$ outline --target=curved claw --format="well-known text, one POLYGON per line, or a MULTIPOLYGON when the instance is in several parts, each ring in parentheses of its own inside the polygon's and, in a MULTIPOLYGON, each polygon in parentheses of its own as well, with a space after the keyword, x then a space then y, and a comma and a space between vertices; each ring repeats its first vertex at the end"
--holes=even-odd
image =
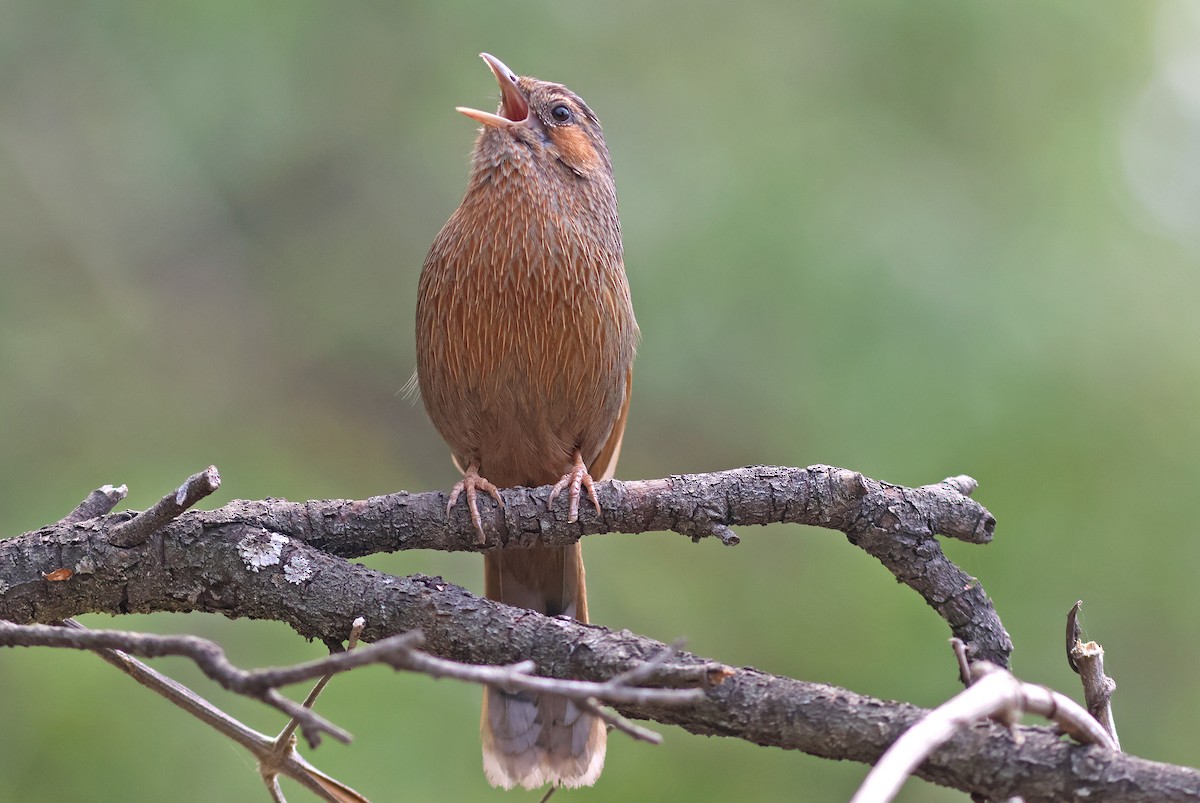
POLYGON ((552 509, 556 499, 561 492, 569 487, 568 496, 569 500, 568 523, 575 523, 578 519, 579 504, 581 493, 581 488, 586 488, 589 497, 598 513, 601 509, 595 489, 593 479, 582 459, 580 452, 576 451, 574 465, 572 469, 561 477, 559 481, 552 488, 548 502, 548 508, 552 509))
POLYGON ((479 474, 477 465, 472 464, 464 474, 462 480, 455 484, 451 490, 446 510, 448 516, 461 495, 465 491, 469 511, 478 536, 476 540, 476 544, 484 544, 486 540, 478 507, 477 496, 478 491, 483 491, 489 494, 496 502, 500 508, 504 509, 504 503, 499 493, 499 488, 479 474))

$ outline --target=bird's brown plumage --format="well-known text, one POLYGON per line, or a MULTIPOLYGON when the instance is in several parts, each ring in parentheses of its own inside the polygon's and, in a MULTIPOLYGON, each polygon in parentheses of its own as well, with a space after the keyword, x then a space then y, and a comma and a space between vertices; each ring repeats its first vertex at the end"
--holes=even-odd
MULTIPOLYGON (((459 109, 483 124, 473 155, 472 171, 464 199, 435 240, 421 274, 417 312, 418 381, 426 409, 464 475, 452 498, 463 490, 474 511, 476 493, 498 487, 564 484, 573 517, 583 485, 613 476, 628 408, 637 329, 625 273, 611 162, 598 119, 579 97, 563 86, 513 74, 496 58, 483 54, 502 88, 498 114, 459 109)), ((487 691, 482 725, 485 772, 494 785, 535 787, 549 782, 573 787, 594 782, 603 765, 606 738, 603 723, 565 699, 487 691)), ((565 614, 587 622, 587 604, 580 544, 565 548, 497 549, 485 554, 485 586, 488 597, 551 615, 565 614)))

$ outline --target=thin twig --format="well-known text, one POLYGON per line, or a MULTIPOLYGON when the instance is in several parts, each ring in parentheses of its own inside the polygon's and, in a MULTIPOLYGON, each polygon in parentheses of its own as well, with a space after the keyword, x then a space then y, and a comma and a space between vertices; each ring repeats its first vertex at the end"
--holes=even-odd
POLYGON ((435 677, 449 677, 463 681, 499 687, 507 691, 524 691, 540 694, 551 694, 581 702, 592 698, 612 705, 672 705, 696 702, 705 698, 706 691, 698 688, 679 689, 634 687, 591 681, 558 679, 528 674, 532 665, 528 662, 507 666, 491 666, 459 663, 415 650, 409 650, 389 662, 396 668, 417 671, 435 677))
MULTIPOLYGON (((318 680, 302 704, 306 708, 312 708, 316 700, 336 673, 328 672, 318 680)), ((366 623, 364 617, 358 617, 353 621, 345 652, 352 651, 356 646, 366 623)), ((277 738, 277 744, 281 744, 292 738, 299 723, 294 717, 284 728, 277 738)))
MULTIPOLYGON (((294 716, 275 739, 265 755, 259 758, 258 768, 272 798, 277 803, 287 803, 278 783, 278 775, 286 774, 285 769, 290 759, 297 757, 295 731, 302 724, 294 716)), ((352 801, 359 803, 370 803, 361 794, 331 777, 313 768, 310 772, 329 798, 339 802, 352 801)), ((332 678, 334 673, 328 673, 319 679, 301 705, 310 710, 320 694, 332 678)), ((354 620, 347 644, 346 652, 354 649, 365 625, 365 618, 359 617, 354 620)))
MULTIPOLYGON (((187 687, 162 674, 138 660, 117 649, 101 648, 94 651, 104 660, 127 674, 139 683, 237 743, 259 758, 264 756, 273 748, 274 738, 250 728, 221 710, 187 687)), ((326 792, 326 784, 319 779, 331 779, 294 752, 280 763, 280 773, 296 781, 324 800, 341 803, 348 798, 338 798, 326 792)), ((66 620, 60 624, 65 628, 87 631, 84 626, 73 620, 66 620)))
MULTIPOLYGON (((684 645, 684 639, 678 639, 642 663, 605 681, 602 686, 608 688, 637 685, 648 681, 665 665, 668 659, 680 651, 684 645)), ((593 696, 579 702, 583 707, 616 729, 625 733, 635 739, 657 745, 662 743, 662 736, 657 732, 637 724, 615 711, 603 708, 593 696)), ((716 685, 733 670, 720 664, 701 668, 706 670, 701 677, 706 681, 713 677, 718 679, 711 685, 716 685)))
POLYGON ((672 656, 679 652, 685 645, 685 639, 678 639, 644 662, 605 681, 606 685, 618 686, 623 685, 630 686, 640 684, 651 678, 658 669, 672 656))
POLYGON ((961 639, 955 638, 950 638, 950 644, 955 655, 959 673, 960 681, 964 687, 970 685, 972 681, 972 675, 970 665, 969 647, 961 639))
POLYGON ((0 621, 0 646, 41 646, 91 650, 116 649, 146 657, 176 655, 190 658, 204 673, 230 691, 257 698, 297 719, 308 743, 315 747, 324 732, 348 743, 350 735, 302 705, 278 694, 278 687, 301 681, 342 672, 373 663, 384 663, 395 668, 517 691, 552 694, 582 702, 592 699, 615 705, 669 705, 697 702, 707 694, 700 688, 676 689, 633 687, 622 681, 593 682, 542 677, 529 674, 534 668, 531 662, 507 666, 486 666, 465 664, 429 655, 414 649, 424 640, 419 630, 393 636, 351 652, 338 653, 289 667, 245 671, 230 663, 219 645, 200 637, 109 631, 71 630, 41 625, 17 625, 0 621))
POLYGON ((366 622, 360 617, 354 622, 347 651, 290 667, 248 671, 229 664, 220 645, 194 636, 170 636, 112 631, 91 631, 70 620, 65 628, 40 625, 16 625, 0 620, 0 646, 46 646, 93 650, 143 683, 252 751, 258 757, 260 774, 273 801, 285 801, 277 779, 281 773, 297 779, 324 799, 337 803, 366 802, 359 793, 308 764, 295 752, 295 728, 299 727, 314 748, 322 731, 348 742, 350 735, 310 711, 310 707, 333 674, 371 663, 386 663, 392 667, 518 691, 554 694, 577 701, 582 707, 633 738, 659 745, 661 736, 600 705, 601 700, 614 704, 665 705, 699 701, 707 694, 703 689, 642 688, 629 686, 655 673, 678 648, 672 644, 641 665, 600 683, 539 677, 530 674, 536 667, 530 660, 507 666, 480 666, 460 663, 428 655, 414 649, 424 639, 419 631, 393 636, 359 650, 353 650, 366 622), (273 741, 239 723, 189 690, 131 658, 126 651, 148 656, 181 655, 192 659, 203 672, 229 690, 252 696, 292 715, 292 720, 273 741), (276 687, 320 675, 320 679, 302 705, 279 695, 276 687))
POLYGON ((16 625, 0 620, 0 646, 43 646, 96 651, 106 649, 149 658, 173 655, 188 657, 208 676, 230 691, 259 699, 291 716, 299 718, 306 739, 312 747, 319 743, 321 733, 327 733, 342 742, 350 742, 350 734, 309 710, 279 694, 274 687, 321 675, 323 671, 296 673, 295 669, 248 671, 239 669, 228 661, 222 648, 214 642, 192 636, 147 634, 122 631, 99 631, 38 625, 16 625))
POLYGON ((1078 617, 1081 612, 1082 600, 1077 600, 1068 613, 1066 623, 1066 642, 1065 647, 1068 664, 1073 671, 1078 674, 1079 670, 1073 651, 1076 644, 1081 640, 1082 630, 1078 617))
POLYGON ((636 740, 644 741, 651 744, 658 745, 662 743, 663 737, 657 732, 635 723, 612 709, 605 708, 594 698, 589 698, 579 701, 580 706, 616 729, 625 733, 636 740))
POLYGON ((1086 707, 1088 711, 1106 731, 1114 743, 1114 749, 1121 750, 1110 700, 1116 688, 1116 682, 1104 672, 1104 648, 1095 641, 1082 642, 1081 630, 1078 624, 1078 616, 1082 603, 1081 599, 1075 603, 1068 615, 1068 644, 1067 655, 1069 664, 1081 677, 1086 707))
POLYGON ((59 524, 73 524, 108 514, 114 509, 117 504, 127 496, 128 490, 125 484, 116 487, 106 484, 94 490, 70 513, 60 520, 59 524))
POLYGON ((157 531, 190 507, 219 488, 220 484, 219 472, 215 466, 210 466, 203 471, 191 476, 173 494, 168 494, 152 507, 138 514, 132 519, 114 527, 110 535, 110 542, 115 546, 128 548, 144 543, 157 531))
MULTIPOLYGON (((307 764, 296 751, 295 730, 303 724, 294 716, 275 739, 264 755, 259 757, 258 769, 272 799, 278 803, 287 803, 278 782, 279 775, 287 774, 285 770, 289 763, 298 760, 306 765, 308 775, 321 787, 321 796, 336 803, 370 803, 365 796, 334 778, 307 764)), ((311 709, 316 700, 332 678, 334 673, 328 673, 319 679, 301 705, 306 709, 311 709)), ((353 650, 365 626, 365 618, 359 617, 353 621, 347 644, 346 651, 353 650)))

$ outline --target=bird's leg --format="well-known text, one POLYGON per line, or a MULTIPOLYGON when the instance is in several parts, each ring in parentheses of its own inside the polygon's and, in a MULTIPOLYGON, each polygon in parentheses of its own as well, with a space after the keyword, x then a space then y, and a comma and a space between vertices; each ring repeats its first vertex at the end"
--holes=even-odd
POLYGON ((446 509, 447 517, 461 494, 465 491, 468 506, 472 521, 478 534, 477 543, 482 545, 486 540, 477 503, 477 491, 483 491, 489 494, 503 510, 504 504, 497 487, 479 474, 479 464, 472 462, 464 473, 462 480, 455 484, 451 490, 446 509))
POLYGON ((569 511, 568 522, 574 523, 578 518, 579 502, 581 494, 581 487, 585 487, 591 500, 597 511, 600 511, 600 504, 597 497, 593 480, 582 458, 580 451, 576 450, 574 456, 574 464, 572 469, 561 477, 552 489, 549 498, 548 506, 552 509, 556 498, 562 490, 569 488, 568 494, 569 500, 569 511))

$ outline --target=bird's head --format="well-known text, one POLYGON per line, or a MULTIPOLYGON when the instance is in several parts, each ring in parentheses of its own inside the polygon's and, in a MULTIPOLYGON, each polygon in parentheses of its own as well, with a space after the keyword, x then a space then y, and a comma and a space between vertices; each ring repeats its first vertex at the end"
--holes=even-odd
POLYGON ((476 168, 490 169, 503 164, 536 163, 541 170, 559 172, 563 180, 611 179, 611 163, 599 120, 582 99, 564 86, 524 76, 519 77, 496 57, 483 52, 482 57, 493 73, 500 87, 501 99, 497 113, 492 113, 461 107, 456 110, 484 125, 475 149, 476 168))

